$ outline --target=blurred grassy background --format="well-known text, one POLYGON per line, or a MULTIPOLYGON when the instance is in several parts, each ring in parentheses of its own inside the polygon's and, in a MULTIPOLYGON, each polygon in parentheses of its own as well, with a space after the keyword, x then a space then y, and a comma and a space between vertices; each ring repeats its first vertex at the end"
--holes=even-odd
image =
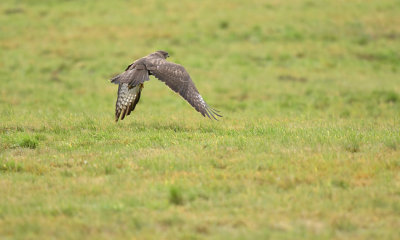
POLYGON ((0 220, 0 236, 6 239, 86 238, 191 239, 252 239, 261 238, 332 239, 399 238, 400 192, 400 77, 400 2, 395 0, 344 1, 311 0, 269 1, 58 1, 7 1, 0 2, 0 220), (168 60, 184 65, 204 98, 210 105, 222 111, 224 117, 219 123, 205 119, 162 83, 153 79, 145 85, 140 103, 133 114, 117 125, 113 121, 117 87, 109 83, 109 78, 122 71, 134 60, 161 48, 172 55, 168 60))

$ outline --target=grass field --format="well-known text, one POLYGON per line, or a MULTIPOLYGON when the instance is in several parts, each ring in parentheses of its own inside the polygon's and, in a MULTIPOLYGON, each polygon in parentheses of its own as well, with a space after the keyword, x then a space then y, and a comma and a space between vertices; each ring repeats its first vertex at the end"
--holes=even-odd
POLYGON ((2 0, 0 8, 0 239, 400 239, 400 2, 395 0, 341 1, 314 0, 266 1, 212 1, 58 1, 54 0, 20 1, 2 0), (218 122, 205 119, 162 83, 154 79, 145 84, 141 100, 134 113, 121 122, 113 122, 117 87, 108 81, 134 60, 160 49, 168 51, 171 56, 168 60, 185 65, 204 99, 225 116, 218 122))

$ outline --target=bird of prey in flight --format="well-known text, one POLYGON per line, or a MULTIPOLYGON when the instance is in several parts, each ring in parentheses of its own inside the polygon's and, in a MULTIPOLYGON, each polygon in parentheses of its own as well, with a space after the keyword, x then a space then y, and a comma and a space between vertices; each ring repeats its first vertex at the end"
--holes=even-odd
POLYGON ((134 110, 140 98, 144 82, 149 80, 149 74, 154 76, 163 82, 174 91, 178 93, 193 107, 205 117, 217 120, 217 117, 223 117, 217 113, 220 111, 214 109, 207 105, 198 91, 190 76, 183 66, 165 60, 169 57, 168 53, 164 51, 157 51, 135 61, 127 67, 125 71, 111 79, 111 82, 119 85, 118 90, 118 95, 116 103, 115 118, 116 123, 120 119, 122 120, 134 110))

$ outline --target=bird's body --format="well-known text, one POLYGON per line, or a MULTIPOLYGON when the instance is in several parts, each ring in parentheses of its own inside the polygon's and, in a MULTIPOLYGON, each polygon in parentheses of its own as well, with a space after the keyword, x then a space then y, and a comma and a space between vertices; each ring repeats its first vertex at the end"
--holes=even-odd
POLYGON ((167 61, 168 53, 164 51, 157 51, 145 57, 138 59, 128 66, 124 72, 111 79, 111 83, 119 84, 115 115, 115 119, 117 122, 120 117, 122 120, 134 110, 136 105, 139 101, 144 82, 149 80, 149 75, 153 75, 164 83, 173 90, 178 93, 199 112, 204 116, 211 118, 222 117, 217 113, 218 111, 208 106, 199 93, 189 75, 183 66, 167 61))

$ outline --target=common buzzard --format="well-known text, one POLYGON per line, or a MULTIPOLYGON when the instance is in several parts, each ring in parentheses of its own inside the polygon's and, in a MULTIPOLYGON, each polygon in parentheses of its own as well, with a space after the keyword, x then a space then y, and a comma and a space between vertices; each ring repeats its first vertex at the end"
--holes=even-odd
POLYGON ((169 57, 168 53, 164 51, 157 51, 137 60, 128 66, 124 72, 111 79, 111 83, 119 84, 118 91, 118 95, 116 103, 115 117, 115 121, 122 120, 134 110, 136 105, 139 101, 144 82, 149 80, 149 75, 153 75, 164 83, 170 88, 181 95, 185 100, 204 116, 217 120, 217 117, 223 117, 217 113, 220 111, 214 109, 207 105, 198 91, 188 73, 183 66, 165 60, 169 57))

